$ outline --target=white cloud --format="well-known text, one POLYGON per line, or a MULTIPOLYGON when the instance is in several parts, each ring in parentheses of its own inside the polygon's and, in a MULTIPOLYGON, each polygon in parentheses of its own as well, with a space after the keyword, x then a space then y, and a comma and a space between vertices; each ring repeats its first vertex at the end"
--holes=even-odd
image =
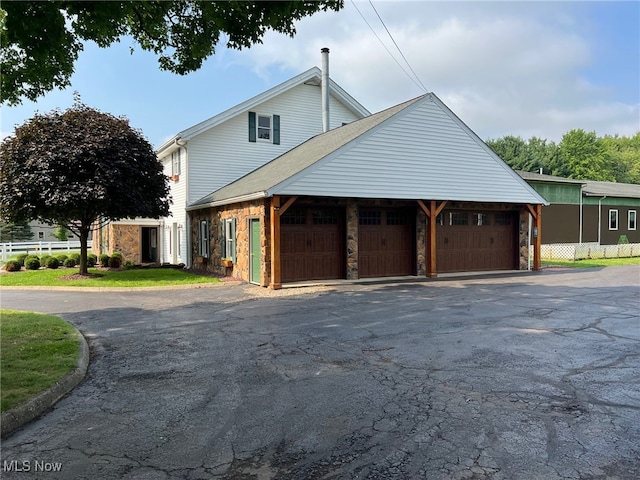
MULTIPOLYGON (((422 82, 452 108, 457 115, 483 138, 497 138, 511 133, 527 138, 535 134, 555 141, 572 128, 595 130, 599 133, 633 134, 640 129, 638 102, 628 105, 611 99, 609 90, 594 85, 581 76, 581 72, 592 65, 595 41, 577 28, 579 21, 572 15, 571 4, 505 2, 501 3, 374 2, 378 11, 422 82)), ((251 67, 260 77, 267 78, 273 69, 287 69, 298 72, 320 63, 320 47, 331 48, 331 77, 373 112, 422 94, 422 89, 406 76, 371 31, 350 2, 346 2, 345 9, 337 13, 323 13, 300 21, 295 39, 272 33, 267 35, 263 44, 238 54, 234 59, 251 67)), ((401 58, 368 3, 358 2, 358 7, 388 47, 402 63, 401 58)))

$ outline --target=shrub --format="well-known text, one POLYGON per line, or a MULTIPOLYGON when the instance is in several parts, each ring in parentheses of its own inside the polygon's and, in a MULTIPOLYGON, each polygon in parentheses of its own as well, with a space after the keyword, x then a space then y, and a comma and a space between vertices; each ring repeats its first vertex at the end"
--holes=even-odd
POLYGON ((110 258, 108 264, 110 268, 120 268, 123 262, 123 258, 121 253, 117 252, 114 252, 110 258))
POLYGON ((97 257, 95 254, 89 253, 87 256, 87 266, 90 267, 95 267, 95 266, 97 263, 97 257))
POLYGON ((25 268, 28 270, 37 270, 41 267, 40 262, 37 256, 30 256, 25 259, 25 268))
POLYGON ((13 272, 20 271, 22 266, 20 262, 16 260, 11 260, 6 262, 3 268, 7 271, 9 272, 13 272))
POLYGON ((55 257, 49 257, 46 262, 45 264, 46 268, 51 269, 56 269, 58 268, 60 264, 59 260, 55 257))
POLYGON ((31 260, 35 259, 39 261, 40 259, 37 255, 33 254, 27 255, 24 260, 23 265, 26 266, 26 263, 30 260, 31 260))
POLYGON ((101 254, 99 257, 100 265, 103 267, 108 267, 109 265, 110 256, 107 254, 101 254))
POLYGON ((47 254, 44 254, 40 256, 40 260, 41 266, 46 266, 46 264, 49 258, 51 258, 51 256, 47 254))
POLYGON ((135 263, 133 261, 129 260, 126 260, 123 265, 125 269, 129 270, 134 268, 135 267, 135 263))
POLYGON ((75 260, 76 264, 76 265, 80 263, 81 255, 78 253, 72 253, 70 254, 69 254, 68 258, 75 260))
POLYGON ((63 263, 64 267, 71 268, 75 267, 77 264, 76 260, 74 258, 68 257, 70 258, 66 258, 63 263))
POLYGON ((60 264, 64 264, 64 263, 67 259, 68 258, 66 254, 58 254, 60 255, 56 255, 56 257, 58 260, 60 264))
POLYGON ((17 255, 16 260, 21 266, 25 266, 24 265, 25 260, 28 255, 29 254, 24 253, 22 254, 17 255))

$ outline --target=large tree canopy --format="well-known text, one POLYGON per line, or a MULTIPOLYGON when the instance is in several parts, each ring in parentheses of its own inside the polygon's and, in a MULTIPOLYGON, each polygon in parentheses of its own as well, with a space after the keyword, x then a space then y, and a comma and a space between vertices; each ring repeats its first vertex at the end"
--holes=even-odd
POLYGON ((319 11, 338 10, 343 7, 343 0, 323 0, 267 1, 263 2, 233 1, 220 2, 189 0, 159 1, 38 1, 2 2, 0 14, 4 24, 1 29, 1 50, 2 76, 0 96, 1 103, 18 104, 23 97, 33 100, 53 89, 69 86, 75 63, 85 41, 93 41, 104 48, 129 35, 141 48, 159 55, 160 68, 179 74, 185 74, 199 69, 205 59, 214 54, 220 38, 227 48, 242 49, 261 42, 264 35, 269 29, 292 36, 296 33, 294 22, 319 11))
POLYGON ((631 137, 610 136, 598 137, 595 132, 587 132, 581 129, 575 129, 565 134, 559 144, 534 137, 526 141, 519 137, 507 136, 486 142, 502 159, 514 169, 532 172, 537 172, 542 168, 544 173, 563 177, 587 180, 613 181, 624 183, 640 183, 640 132, 631 137))
POLYGON ((52 225, 62 225, 80 237, 81 247, 80 273, 86 274, 87 236, 96 223, 135 217, 157 218, 168 215, 170 203, 168 181, 152 147, 140 132, 130 127, 127 119, 115 117, 77 103, 65 112, 56 111, 37 115, 15 129, 15 133, 0 143, 0 217, 7 222, 36 219, 52 225))

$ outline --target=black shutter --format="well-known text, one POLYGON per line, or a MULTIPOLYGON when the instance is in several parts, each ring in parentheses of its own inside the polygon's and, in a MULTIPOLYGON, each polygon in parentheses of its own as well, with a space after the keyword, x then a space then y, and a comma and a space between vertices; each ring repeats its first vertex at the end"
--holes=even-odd
POLYGON ((279 145, 280 143, 280 116, 278 115, 273 115, 273 144, 279 145))
POLYGON ((248 112, 249 116, 249 142, 256 142, 256 113, 254 112, 248 112))

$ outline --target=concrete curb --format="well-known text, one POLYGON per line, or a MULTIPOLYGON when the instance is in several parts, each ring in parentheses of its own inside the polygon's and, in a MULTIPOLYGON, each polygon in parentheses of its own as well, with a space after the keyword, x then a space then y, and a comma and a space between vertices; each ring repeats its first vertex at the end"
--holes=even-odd
POLYGON ((74 370, 61 379, 48 389, 33 397, 21 403, 8 411, 2 413, 0 420, 0 436, 4 438, 16 430, 44 413, 82 381, 86 374, 88 368, 90 355, 87 341, 80 331, 75 329, 78 335, 80 347, 80 352, 77 364, 74 370))

